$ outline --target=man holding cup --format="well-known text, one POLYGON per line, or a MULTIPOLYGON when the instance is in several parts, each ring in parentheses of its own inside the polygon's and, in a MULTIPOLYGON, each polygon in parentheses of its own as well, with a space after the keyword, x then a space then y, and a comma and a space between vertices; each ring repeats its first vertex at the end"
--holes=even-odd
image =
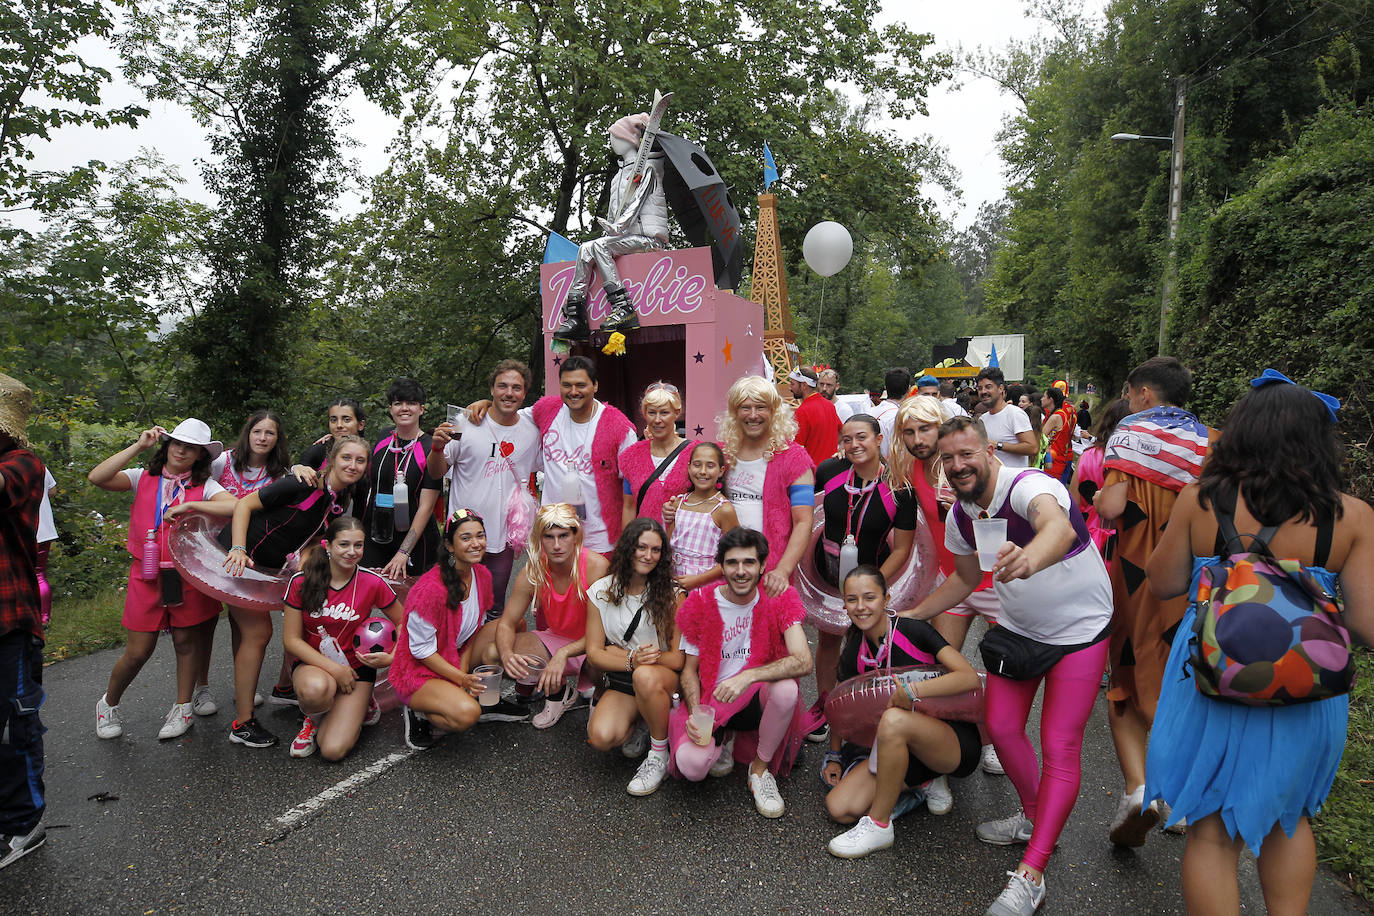
POLYGON ((985 634, 981 648, 987 672, 986 727, 999 757, 1020 798, 1023 810, 977 827, 978 839, 993 845, 1030 844, 1017 870, 987 913, 996 916, 1033 913, 1045 899, 1044 869, 1077 797, 1081 775, 1082 738, 1106 662, 1112 610, 1112 592, 1105 567, 1065 486, 1037 469, 1013 470, 1002 466, 983 426, 976 420, 958 416, 942 424, 938 444, 943 470, 958 499, 945 521, 945 545, 955 557, 955 572, 905 616, 927 620, 965 600, 981 582, 984 569, 992 572, 1000 609, 997 627, 985 634), (1041 719, 1043 773, 1024 729, 1041 681, 1046 683, 1041 719))
POLYGON ((748 783, 758 812, 772 819, 785 813, 774 775, 789 768, 806 733, 798 679, 811 671, 812 657, 802 625, 806 615, 796 590, 790 586, 774 599, 759 589, 768 554, 768 542, 759 531, 738 527, 721 536, 716 555, 723 571, 723 584, 694 591, 678 611, 677 621, 682 634, 680 649, 686 656, 680 684, 684 704, 673 714, 674 763, 681 776, 696 782, 708 775, 723 776, 730 772, 735 758, 750 759, 748 783))

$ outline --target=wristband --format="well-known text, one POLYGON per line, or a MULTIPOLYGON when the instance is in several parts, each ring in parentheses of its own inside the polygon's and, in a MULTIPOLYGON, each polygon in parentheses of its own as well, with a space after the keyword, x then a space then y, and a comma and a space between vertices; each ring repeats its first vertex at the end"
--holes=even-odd
POLYGON ((247 554, 246 547, 242 545, 235 545, 231 547, 229 552, 239 551, 247 554))
POLYGON ((397 552, 404 555, 408 558, 410 557, 410 550, 405 548, 406 547, 402 546, 397 548, 397 552))
POLYGON ((824 762, 827 765, 831 763, 842 763, 842 755, 840 751, 832 750, 826 750, 824 762))

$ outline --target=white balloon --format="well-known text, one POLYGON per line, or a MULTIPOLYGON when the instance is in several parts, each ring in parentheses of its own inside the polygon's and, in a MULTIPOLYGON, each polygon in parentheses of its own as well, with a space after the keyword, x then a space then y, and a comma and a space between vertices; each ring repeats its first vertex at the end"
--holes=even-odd
POLYGON ((823 277, 831 276, 843 269, 851 259, 853 251, 853 243, 851 235, 845 227, 835 221, 825 221, 817 224, 808 231, 803 244, 804 259, 814 272, 823 277))

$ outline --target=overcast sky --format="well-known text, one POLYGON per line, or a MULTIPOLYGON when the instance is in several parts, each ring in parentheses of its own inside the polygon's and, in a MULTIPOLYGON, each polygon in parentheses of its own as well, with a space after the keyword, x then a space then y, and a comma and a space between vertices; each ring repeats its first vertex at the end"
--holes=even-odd
MULTIPOLYGON (((928 135, 947 148, 949 158, 959 173, 963 199, 957 203, 930 189, 945 217, 961 229, 973 220, 981 203, 1002 197, 1004 180, 994 137, 1013 102, 988 80, 960 74, 958 85, 941 85, 929 97, 929 118, 892 123, 891 128, 905 137, 928 135)), ((150 115, 137 130, 76 128, 59 131, 51 143, 37 147, 37 168, 59 168, 97 158, 111 163, 133 157, 142 146, 154 149, 181 171, 187 196, 211 201, 199 178, 197 159, 210 155, 203 131, 180 107, 154 102, 150 115)), ((887 0, 880 22, 901 21, 913 30, 933 33, 937 47, 1002 47, 1012 39, 1029 37, 1041 26, 1023 15, 1021 0, 966 0, 960 3, 938 3, 927 0, 887 0)), ((356 96, 349 105, 354 122, 349 132, 363 142, 352 151, 365 175, 375 174, 387 165, 386 146, 392 136, 392 123, 366 100, 356 96)), ((81 53, 118 74, 118 64, 107 45, 83 43, 81 53)), ((119 77, 104 97, 113 104, 140 101, 119 77)), ((357 207, 355 195, 340 202, 346 208, 357 207)), ((1104 0, 1088 0, 1089 7, 1100 7, 1104 0)))

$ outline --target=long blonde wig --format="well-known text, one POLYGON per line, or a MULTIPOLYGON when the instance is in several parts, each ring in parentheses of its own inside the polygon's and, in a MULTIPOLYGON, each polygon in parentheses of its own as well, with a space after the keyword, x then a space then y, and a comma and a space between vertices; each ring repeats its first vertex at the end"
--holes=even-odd
MULTIPOLYGON (((893 488, 915 486, 916 480, 913 475, 918 472, 924 474, 924 469, 917 469, 918 463, 900 439, 900 431, 909 422, 926 422, 941 426, 945 418, 939 399, 925 395, 914 395, 902 401, 894 418, 892 435, 894 440, 889 444, 889 479, 893 488)), ((946 483, 942 462, 937 463, 938 471, 937 487, 946 483)))
POLYGON ((585 602, 587 598, 587 583, 582 580, 580 558, 584 535, 583 525, 571 505, 564 503, 556 503, 543 506, 537 512, 527 546, 527 561, 525 573, 534 590, 537 601, 539 593, 551 580, 547 559, 542 549, 542 536, 551 528, 562 528, 575 532, 575 550, 573 558, 572 579, 580 599, 585 602))
POLYGON ((743 436, 735 417, 738 411, 745 401, 756 400, 770 407, 772 411, 770 431, 764 451, 765 461, 771 461, 774 456, 783 452, 796 437, 798 430, 792 408, 785 404, 774 385, 761 376, 743 376, 730 387, 727 397, 727 409, 725 413, 717 417, 718 431, 718 440, 725 453, 730 468, 735 465, 743 436))

